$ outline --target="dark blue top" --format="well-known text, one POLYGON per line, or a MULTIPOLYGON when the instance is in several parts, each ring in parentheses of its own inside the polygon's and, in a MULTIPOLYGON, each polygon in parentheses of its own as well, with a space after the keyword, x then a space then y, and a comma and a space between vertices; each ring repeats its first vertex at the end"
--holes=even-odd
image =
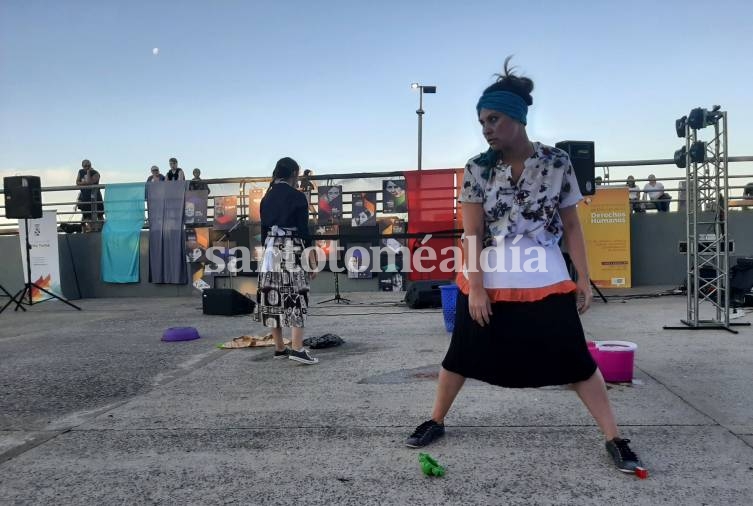
POLYGON ((302 238, 307 247, 311 245, 311 237, 308 227, 308 210, 309 204, 304 193, 295 189, 290 185, 284 182, 275 182, 262 199, 260 205, 260 210, 262 230, 262 243, 264 243, 272 226, 297 229, 296 236, 302 238))

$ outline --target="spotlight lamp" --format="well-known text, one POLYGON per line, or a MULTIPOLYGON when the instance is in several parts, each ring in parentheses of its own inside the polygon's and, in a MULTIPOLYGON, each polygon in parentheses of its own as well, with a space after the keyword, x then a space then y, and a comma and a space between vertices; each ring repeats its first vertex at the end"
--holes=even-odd
POLYGON ((682 146, 681 148, 675 151, 674 156, 674 162, 678 168, 686 168, 687 162, 687 151, 686 146, 682 146))
POLYGON ((714 124, 721 118, 722 114, 720 110, 722 106, 714 105, 711 111, 701 108, 695 108, 690 111, 687 121, 690 128, 696 130, 701 129, 714 124))
POLYGON ((677 137, 684 138, 686 134, 687 117, 685 115, 675 121, 675 125, 677 137))
POLYGON ((706 160, 706 143, 702 141, 697 141, 692 144, 689 151, 691 161, 695 163, 704 163, 706 160))

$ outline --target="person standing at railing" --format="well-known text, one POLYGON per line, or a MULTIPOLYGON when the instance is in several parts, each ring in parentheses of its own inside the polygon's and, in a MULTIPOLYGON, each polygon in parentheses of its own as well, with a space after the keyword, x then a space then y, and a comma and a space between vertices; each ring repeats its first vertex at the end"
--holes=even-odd
POLYGON ((193 177, 189 183, 189 191, 207 191, 207 195, 209 195, 210 191, 208 184, 204 182, 201 178, 201 172, 199 168, 195 168, 193 171, 193 177))
MULTIPOLYGON (((98 189, 86 188, 82 188, 79 193, 77 200, 77 206, 82 213, 82 221, 85 231, 94 231, 99 229, 98 222, 103 221, 104 217, 102 201, 102 192, 98 189)), ((85 187, 93 185, 98 185, 100 181, 100 173, 93 168, 91 162, 87 159, 82 160, 82 167, 78 172, 75 185, 85 187)))
POLYGON ((147 178, 146 183, 165 181, 165 176, 160 173, 160 170, 158 166, 154 165, 151 168, 151 175, 147 178))
POLYGON ((309 214, 316 216, 316 210, 311 201, 311 196, 314 191, 316 191, 317 187, 315 183, 309 178, 314 175, 313 171, 310 169, 305 169, 302 176, 298 182, 298 189, 305 194, 308 204, 309 214))
POLYGON ((176 158, 170 158, 169 163, 170 169, 167 174, 167 180, 170 181, 176 180, 185 181, 185 175, 182 169, 178 167, 178 162, 176 158))

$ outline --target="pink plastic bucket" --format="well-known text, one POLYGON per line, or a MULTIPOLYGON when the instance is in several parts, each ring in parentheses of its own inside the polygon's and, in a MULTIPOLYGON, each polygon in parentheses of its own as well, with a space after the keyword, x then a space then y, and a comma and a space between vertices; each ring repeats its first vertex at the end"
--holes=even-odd
POLYGON ((634 359, 637 346, 635 343, 624 341, 597 341, 588 343, 589 350, 597 364, 605 380, 609 382, 631 382, 633 378, 634 359))

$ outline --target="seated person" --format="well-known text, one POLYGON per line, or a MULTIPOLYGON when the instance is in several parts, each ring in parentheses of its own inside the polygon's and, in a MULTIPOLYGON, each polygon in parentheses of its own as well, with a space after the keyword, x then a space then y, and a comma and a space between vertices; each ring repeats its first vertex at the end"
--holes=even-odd
MULTIPOLYGON (((742 198, 745 201, 753 201, 753 182, 749 182, 744 186, 742 198)), ((751 202, 744 202, 742 208, 745 209, 752 209, 751 202)))
POLYGON ((643 205, 640 201, 640 188, 636 185, 634 176, 630 175, 627 179, 627 186, 629 190, 629 199, 631 206, 632 211, 637 213, 646 211, 645 210, 643 205))
POLYGON ((743 199, 749 199, 753 200, 753 182, 750 182, 745 185, 743 192, 743 199))
POLYGON ((665 212, 669 210, 669 202, 672 198, 667 194, 665 193, 663 184, 661 182, 657 182, 654 174, 650 174, 648 180, 650 181, 643 187, 644 196, 644 200, 650 201, 650 205, 661 212, 665 212))

